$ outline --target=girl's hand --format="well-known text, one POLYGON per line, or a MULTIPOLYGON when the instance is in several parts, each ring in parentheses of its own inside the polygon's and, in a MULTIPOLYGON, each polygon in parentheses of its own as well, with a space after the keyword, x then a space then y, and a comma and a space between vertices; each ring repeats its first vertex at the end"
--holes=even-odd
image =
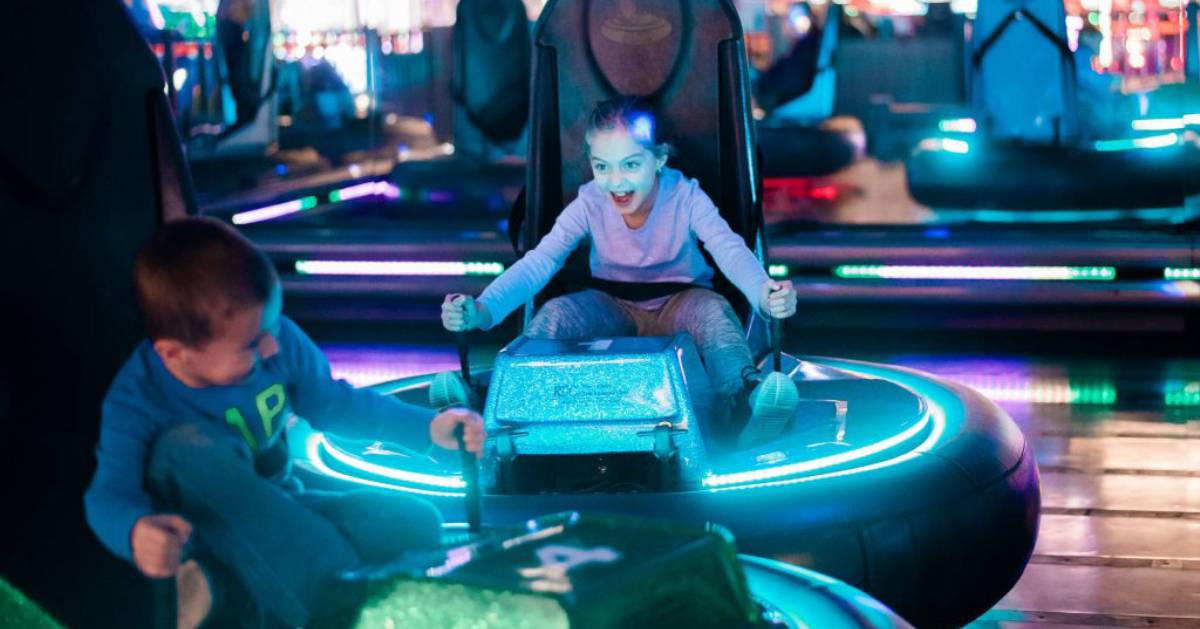
POLYGON ((797 305, 797 297, 791 282, 787 281, 777 282, 769 279, 762 287, 759 306, 760 311, 776 319, 784 319, 795 314, 797 305))
POLYGON ((430 436, 433 443, 447 450, 457 450, 458 446, 454 431, 459 424, 464 426, 464 442, 467 450, 479 457, 482 453, 482 449, 485 436, 481 416, 477 413, 468 409, 454 408, 442 412, 434 417, 430 425, 430 436))
POLYGON ((449 294, 445 297, 442 307, 441 317, 444 328, 452 332, 461 332, 473 329, 485 328, 490 326, 490 314, 469 295, 455 294, 449 294))

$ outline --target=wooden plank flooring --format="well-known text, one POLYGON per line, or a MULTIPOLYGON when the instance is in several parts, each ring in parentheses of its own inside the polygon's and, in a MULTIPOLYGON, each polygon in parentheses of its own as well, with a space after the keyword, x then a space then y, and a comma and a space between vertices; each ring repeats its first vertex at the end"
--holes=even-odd
MULTIPOLYGON (((1098 404, 1043 404, 997 399, 1031 440, 1041 473, 1043 503, 1039 539, 1030 563, 1019 582, 992 610, 970 625, 971 629, 1070 629, 1099 626, 1200 627, 1200 406, 1166 406, 1163 374, 1170 374, 1172 381, 1200 382, 1196 362, 1149 366, 1146 380, 1139 380, 1138 369, 1101 364, 1086 365, 1091 383, 1104 374, 1118 373, 1105 383, 1116 392, 1098 404)), ((995 379, 998 375, 972 373, 970 361, 940 363, 931 359, 918 367, 967 384, 995 379)), ((1069 381, 1077 365, 1035 364, 1022 376, 1036 383, 1039 376, 1060 385, 1069 381)))

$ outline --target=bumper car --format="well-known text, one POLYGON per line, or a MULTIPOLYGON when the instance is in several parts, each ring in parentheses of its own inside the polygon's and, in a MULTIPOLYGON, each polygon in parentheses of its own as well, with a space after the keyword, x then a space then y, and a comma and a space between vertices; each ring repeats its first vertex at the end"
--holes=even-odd
POLYGON ((1099 129, 1113 125, 1080 107, 1109 97, 1104 88, 1087 89, 1097 76, 1077 66, 1087 62, 1087 55, 1076 55, 1068 45, 1063 4, 1060 0, 1022 0, 1018 2, 981 3, 975 20, 970 52, 972 109, 968 133, 922 140, 907 161, 908 188, 915 199, 927 205, 946 208, 1031 210, 1098 209, 1183 206, 1188 196, 1200 194, 1200 141, 1185 123, 1192 117, 1183 115, 1169 132, 1137 136, 1126 133, 1110 137, 1099 129))
MULTIPOLYGON (((749 314, 746 333, 761 359, 794 379, 803 399, 785 434, 755 447, 737 448, 712 418, 713 393, 695 347, 688 335, 555 341, 519 337, 499 353, 492 368, 464 374, 483 394, 487 439, 479 480, 485 525, 500 526, 559 511, 662 517, 682 526, 715 522, 731 531, 744 551, 816 570, 866 591, 917 626, 961 626, 990 607, 1016 583, 1033 549, 1040 505, 1037 472, 1032 452, 1011 419, 978 393, 915 371, 837 358, 801 358, 765 351, 780 339, 749 314)), ((582 156, 582 129, 592 104, 620 93, 645 97, 677 149, 676 167, 699 180, 732 228, 763 258, 766 252, 742 36, 736 13, 728 0, 640 0, 631 7, 561 0, 547 4, 536 28, 530 143, 523 222, 516 228, 519 248, 528 248, 549 231, 558 212, 590 174, 582 156), (620 70, 649 63, 635 81, 620 70)), ((367 485, 423 495, 440 507, 449 522, 466 518, 461 498, 468 487, 456 462, 440 461, 388 444, 349 441, 300 429, 288 437, 310 485, 321 486, 367 485)), ((429 375, 381 385, 380 391, 427 404, 429 375)), ((715 284, 744 315, 748 305, 718 276, 715 284)))
POLYGON ((414 554, 395 563, 348 576, 367 582, 369 597, 349 626, 359 627, 417 626, 428 627, 617 627, 634 626, 747 627, 825 627, 833 629, 906 628, 911 626, 864 593, 827 577, 783 563, 736 553, 730 535, 718 527, 680 526, 670 522, 569 512, 532 519, 517 525, 484 530, 444 549, 414 554))
POLYGON ((835 173, 854 161, 857 149, 851 132, 841 132, 826 123, 834 114, 834 95, 837 72, 834 63, 843 6, 831 3, 827 6, 823 30, 809 25, 802 34, 796 24, 815 24, 816 18, 807 4, 792 4, 784 29, 796 32, 797 39, 791 50, 758 77, 754 91, 758 104, 768 115, 757 125, 756 135, 762 158, 762 173, 765 178, 820 177, 835 173))
MULTIPOLYGON (((732 530, 745 552, 798 564, 860 587, 921 627, 964 624, 997 602, 1019 578, 1035 542, 1040 501, 1034 455, 1011 420, 996 406, 972 390, 908 369, 840 359, 782 357, 782 369, 796 381, 803 399, 788 433, 753 448, 735 449, 710 431, 705 405, 712 402, 705 375, 689 337, 680 337, 599 339, 577 344, 520 337, 501 352, 494 369, 478 372, 472 380, 488 387, 484 415, 488 434, 480 481, 486 525, 520 522, 544 513, 565 509, 666 518, 683 524, 713 522, 732 530)), ((344 440, 321 432, 292 434, 299 465, 313 484, 331 488, 363 485, 419 494, 434 502, 450 521, 466 521, 462 498, 468 488, 456 465, 388 444, 344 440)), ((428 375, 380 385, 378 389, 418 403, 427 398, 428 375)))

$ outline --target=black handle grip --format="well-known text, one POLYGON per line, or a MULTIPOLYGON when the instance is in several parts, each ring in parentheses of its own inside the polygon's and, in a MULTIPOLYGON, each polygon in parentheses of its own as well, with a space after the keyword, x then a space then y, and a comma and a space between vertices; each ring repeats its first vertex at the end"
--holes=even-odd
POLYGON ((773 371, 782 371, 781 346, 782 348, 782 320, 771 317, 770 331, 771 343, 773 358, 773 371))
POLYGON ((469 386, 471 382, 470 375, 470 369, 468 355, 468 343, 467 332, 463 331, 454 333, 455 341, 459 357, 461 374, 465 383, 469 386))
POLYGON ((478 532, 481 527, 481 498, 478 480, 478 468, 476 456, 471 452, 467 450, 464 437, 465 429, 464 424, 458 424, 455 428, 454 434, 460 453, 463 479, 466 485, 466 508, 469 532, 478 532))

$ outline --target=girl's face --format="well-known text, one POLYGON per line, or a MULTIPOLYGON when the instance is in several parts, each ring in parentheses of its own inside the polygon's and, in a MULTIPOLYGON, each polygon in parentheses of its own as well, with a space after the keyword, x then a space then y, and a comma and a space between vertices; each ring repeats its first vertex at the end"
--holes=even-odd
POLYGON ((658 171, 666 163, 666 158, 656 158, 652 152, 637 142, 625 128, 618 127, 613 129, 593 132, 588 139, 590 161, 595 182, 606 195, 613 208, 622 215, 638 215, 650 209, 648 202, 654 190, 658 171))

